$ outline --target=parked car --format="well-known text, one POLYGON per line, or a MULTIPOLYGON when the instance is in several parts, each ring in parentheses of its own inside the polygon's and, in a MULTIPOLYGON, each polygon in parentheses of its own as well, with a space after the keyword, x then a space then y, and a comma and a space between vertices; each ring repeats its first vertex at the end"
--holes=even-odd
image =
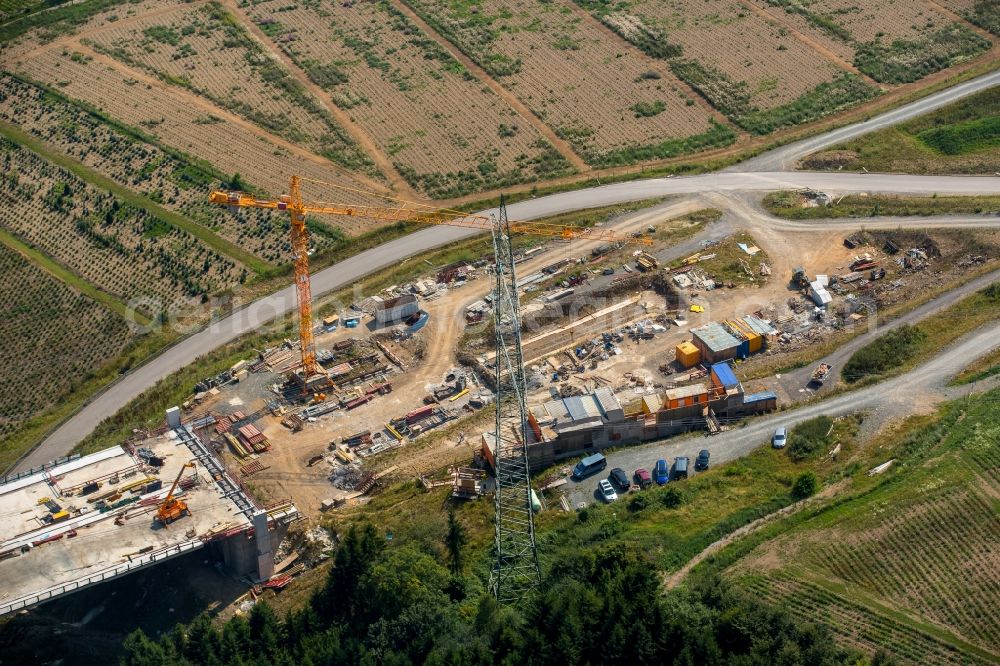
POLYGON ((608 503, 614 502, 619 498, 614 488, 610 482, 606 480, 601 480, 598 485, 597 491, 602 500, 608 503))
POLYGON ((673 476, 676 479, 683 479, 687 478, 689 461, 687 457, 678 457, 674 459, 673 476))
POLYGON ((573 478, 581 480, 606 468, 607 462, 605 456, 599 453, 594 454, 585 458, 578 463, 574 469, 573 478))
POLYGON ((620 468, 614 468, 609 476, 609 480, 621 490, 627 492, 630 488, 630 482, 624 470, 620 468))
POLYGON ((615 269, 612 267, 606 267, 602 272, 603 275, 612 275, 615 273, 615 269))
POLYGON ((647 488, 652 485, 653 481, 649 471, 644 468, 640 468, 635 471, 633 478, 636 484, 642 489, 647 488))
POLYGON ((785 447, 787 439, 786 427, 781 426, 776 429, 774 434, 772 437, 772 446, 777 449, 780 449, 785 447))
POLYGON ((706 449, 702 449, 699 453, 696 459, 695 464, 695 470, 701 471, 709 469, 710 452, 706 449))
POLYGON ((654 469, 654 477, 657 484, 662 485, 667 483, 669 479, 669 468, 665 459, 659 459, 656 463, 654 469))

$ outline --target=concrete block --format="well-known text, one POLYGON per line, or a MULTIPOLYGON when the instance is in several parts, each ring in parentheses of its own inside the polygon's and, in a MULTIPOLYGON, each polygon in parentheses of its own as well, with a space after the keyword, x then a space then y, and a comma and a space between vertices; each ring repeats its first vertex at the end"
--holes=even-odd
POLYGON ((167 425, 171 428, 179 428, 181 425, 181 411, 179 407, 174 406, 167 409, 166 412, 167 425))

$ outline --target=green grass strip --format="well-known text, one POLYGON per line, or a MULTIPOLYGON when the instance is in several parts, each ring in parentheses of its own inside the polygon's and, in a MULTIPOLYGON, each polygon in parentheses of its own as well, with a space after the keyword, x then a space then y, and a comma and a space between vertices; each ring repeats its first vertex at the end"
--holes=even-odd
POLYGON ((100 173, 93 170, 76 160, 54 150, 42 141, 26 133, 12 124, 0 121, 0 134, 38 154, 53 163, 68 170, 91 185, 109 191, 124 202, 136 207, 144 209, 152 215, 161 219, 169 224, 190 234, 218 252, 240 262, 258 274, 265 273, 272 269, 272 265, 219 236, 208 229, 178 214, 164 208, 146 196, 133 192, 100 173))
POLYGON ((0 42, 9 41, 33 29, 61 24, 55 29, 59 32, 65 32, 77 25, 81 24, 93 15, 117 5, 126 4, 126 0, 90 0, 85 2, 54 8, 42 8, 42 3, 38 3, 38 9, 30 14, 13 19, 0 26, 0 42))
POLYGON ((143 325, 148 325, 153 321, 143 314, 129 308, 125 304, 109 294, 99 289, 40 251, 28 245, 4 229, 0 227, 0 242, 26 258, 30 262, 77 291, 100 303, 127 320, 134 320, 143 325))

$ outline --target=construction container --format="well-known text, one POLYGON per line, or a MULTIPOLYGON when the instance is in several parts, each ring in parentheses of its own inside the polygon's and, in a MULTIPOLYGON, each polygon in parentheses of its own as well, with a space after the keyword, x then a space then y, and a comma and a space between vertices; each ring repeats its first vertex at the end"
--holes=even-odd
POLYGON ((405 416, 407 424, 412 424, 429 417, 433 414, 435 407, 434 405, 428 405, 412 411, 405 416))
POLYGON ((690 341, 683 341, 676 346, 675 353, 675 357, 677 361, 682 367, 687 368, 692 367, 700 362, 700 350, 690 341))
POLYGON ((691 329, 693 344, 698 347, 701 353, 701 360, 708 363, 715 363, 736 357, 741 341, 733 336, 721 323, 713 322, 701 327, 691 329))

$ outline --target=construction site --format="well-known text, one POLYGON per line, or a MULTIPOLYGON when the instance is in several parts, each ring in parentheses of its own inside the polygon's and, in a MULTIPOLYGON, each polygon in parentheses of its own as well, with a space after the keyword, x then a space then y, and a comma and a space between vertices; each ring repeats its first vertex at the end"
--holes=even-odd
MULTIPOLYGON (((807 399, 823 387, 823 377, 792 375, 742 379, 756 362, 800 350, 846 328, 863 325, 876 309, 908 297, 944 271, 974 270, 986 256, 939 250, 946 238, 887 232, 823 235, 822 251, 798 252, 807 265, 791 263, 787 239, 758 241, 733 213, 710 215, 680 242, 657 241, 664 231, 684 226, 699 206, 666 202, 645 211, 608 220, 618 235, 612 241, 558 238, 512 252, 520 320, 528 430, 527 455, 534 470, 600 448, 654 440, 691 430, 719 433, 743 418, 807 399)), ((214 424, 206 434, 240 478, 250 479, 263 500, 291 496, 309 517, 351 503, 362 502, 392 478, 435 478, 434 484, 451 482, 456 496, 466 496, 458 469, 492 470, 495 451, 490 405, 496 400, 495 260, 486 254, 480 258, 431 268, 414 280, 365 296, 310 325, 307 356, 301 340, 289 340, 200 383, 184 406, 186 419, 199 418, 214 424), (315 363, 304 390, 302 368, 315 363)), ((427 221, 449 224, 449 218, 436 216, 427 221)), ((459 217, 459 225, 479 223, 459 217)))
MULTIPOLYGON (((554 228, 478 217, 417 209, 332 209, 287 198, 267 201, 236 192, 215 192, 211 201, 230 207, 268 208, 291 212, 300 335, 241 360, 222 373, 201 379, 156 432, 139 432, 121 447, 48 467, 1 485, 6 515, 24 518, 4 539, 0 569, 19 585, 4 592, 5 613, 211 544, 230 570, 245 578, 254 595, 286 586, 305 566, 282 539, 289 523, 365 502, 392 481, 415 478, 427 489, 448 485, 455 501, 493 494, 499 516, 514 511, 512 547, 521 565, 532 549, 516 522, 538 508, 527 474, 549 469, 547 489, 560 497, 550 467, 587 453, 699 431, 714 436, 746 418, 811 398, 832 370, 745 378, 756 362, 800 350, 848 327, 861 325, 880 308, 911 297, 932 279, 978 267, 995 248, 977 244, 983 254, 972 254, 960 243, 948 248, 949 235, 869 232, 779 236, 735 213, 710 209, 714 201, 663 202, 635 213, 622 213, 592 228, 554 228), (525 247, 506 246, 507 264, 497 254, 429 268, 414 280, 360 296, 357 301, 314 315, 308 269, 308 237, 302 211, 381 217, 492 230, 494 240, 535 233, 541 239, 525 247), (269 524, 266 550, 252 536, 269 524)), ((530 574, 510 586, 513 597, 530 586, 530 574)))

